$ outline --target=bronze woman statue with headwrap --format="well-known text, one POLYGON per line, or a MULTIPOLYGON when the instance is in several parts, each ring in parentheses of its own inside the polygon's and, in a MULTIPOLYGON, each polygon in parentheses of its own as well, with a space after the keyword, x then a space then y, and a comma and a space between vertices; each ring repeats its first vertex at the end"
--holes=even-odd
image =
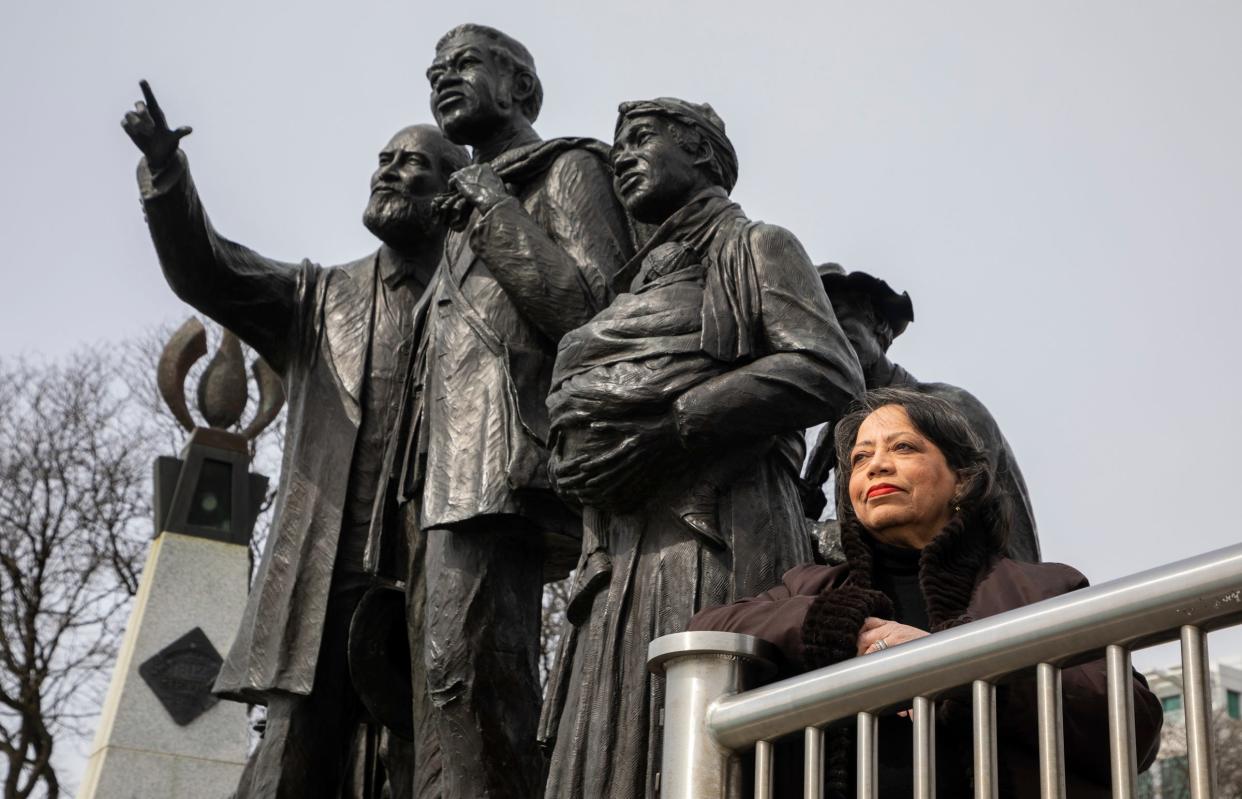
POLYGON ((562 495, 584 507, 584 548, 557 667, 550 685, 540 732, 553 747, 546 797, 641 797, 652 795, 660 743, 656 718, 663 700, 645 668, 647 644, 657 636, 682 630, 697 609, 760 591, 786 569, 812 556, 796 485, 804 454, 803 429, 836 417, 862 390, 862 374, 808 257, 794 236, 782 228, 749 220, 729 196, 737 177, 737 156, 711 106, 662 98, 621 105, 612 157, 616 189, 632 216, 658 228, 622 274, 630 290, 561 341, 548 402, 553 429, 553 476, 562 495))

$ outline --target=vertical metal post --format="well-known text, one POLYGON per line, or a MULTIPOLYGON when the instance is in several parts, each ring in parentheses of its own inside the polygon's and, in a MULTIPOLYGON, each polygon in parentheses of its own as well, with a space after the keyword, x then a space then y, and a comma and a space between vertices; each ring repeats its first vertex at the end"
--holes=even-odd
POLYGON ((987 681, 977 680, 972 683, 972 693, 975 795, 976 799, 998 799, 998 775, 996 765, 996 737, 995 686, 987 681))
POLYGON ((648 667, 653 673, 665 675, 665 698, 662 754, 658 781, 661 799, 722 799, 741 791, 740 755, 718 744, 707 731, 706 718, 713 703, 723 697, 758 684, 762 672, 771 673, 776 651, 771 645, 751 636, 732 633, 695 631, 665 636, 651 642, 648 651, 648 667))
POLYGON ((1131 658, 1128 650, 1118 645, 1109 645, 1106 650, 1109 713, 1110 761, 1113 799, 1137 799, 1137 769, 1134 742, 1133 698, 1131 658))
POLYGON ((873 713, 858 713, 856 719, 857 736, 856 781, 856 799, 878 799, 878 720, 873 713))
POLYGON ((914 785, 914 799, 934 799, 936 782, 935 759, 935 703, 930 699, 922 696, 914 698, 912 711, 914 728, 913 745, 914 785))
POLYGON ((1188 625, 1181 628, 1181 653, 1190 795, 1192 799, 1208 799, 1215 795, 1215 769, 1213 747, 1211 688, 1206 635, 1200 628, 1188 625))
POLYGON ((773 745, 771 741, 758 741, 755 748, 755 784, 754 795, 755 799, 772 799, 774 770, 773 772, 774 758, 773 745))
POLYGON ((1062 799, 1066 797, 1061 672, 1059 668, 1047 663, 1040 663, 1037 667, 1038 726, 1041 799, 1062 799))
POLYGON ((806 727, 804 733, 804 759, 805 763, 804 778, 804 799, 823 799, 824 779, 824 731, 814 727, 806 727))

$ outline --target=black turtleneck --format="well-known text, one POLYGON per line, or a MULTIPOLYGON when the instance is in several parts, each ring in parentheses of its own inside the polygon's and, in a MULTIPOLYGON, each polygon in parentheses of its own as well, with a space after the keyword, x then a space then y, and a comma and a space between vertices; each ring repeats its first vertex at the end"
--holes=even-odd
POLYGON ((862 538, 872 553, 872 586, 887 595, 894 603, 896 622, 929 631, 930 625, 927 604, 921 589, 919 579, 920 550, 880 542, 865 532, 862 538))
MULTIPOLYGON (((883 543, 864 533, 863 540, 871 552, 872 562, 872 585, 890 598, 894 604, 895 618, 899 623, 926 630, 930 627, 927 605, 919 584, 919 569, 921 550, 883 543)), ((890 711, 879 718, 879 776, 881 796, 909 796, 913 789, 913 766, 911 752, 913 741, 912 722, 890 711)))

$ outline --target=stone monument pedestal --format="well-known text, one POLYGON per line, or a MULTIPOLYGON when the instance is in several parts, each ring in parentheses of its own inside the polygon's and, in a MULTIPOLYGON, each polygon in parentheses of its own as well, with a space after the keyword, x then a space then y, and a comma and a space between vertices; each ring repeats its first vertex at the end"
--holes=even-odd
POLYGON ((227 799, 235 789, 248 753, 248 712, 244 704, 216 700, 208 690, 237 630, 247 598, 249 563, 248 545, 165 531, 152 542, 79 793, 79 799, 227 799))

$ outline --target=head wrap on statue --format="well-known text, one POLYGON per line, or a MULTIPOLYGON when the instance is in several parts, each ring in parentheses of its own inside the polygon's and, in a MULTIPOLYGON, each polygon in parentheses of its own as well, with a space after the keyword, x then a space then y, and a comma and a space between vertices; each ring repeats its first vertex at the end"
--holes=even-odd
POLYGON ((662 97, 651 100, 620 103, 615 133, 619 133, 621 127, 627 120, 641 116, 659 116, 671 120, 695 131, 709 143, 712 151, 711 167, 718 182, 727 192, 731 192, 737 181, 739 167, 737 154, 726 134, 724 123, 710 105, 691 103, 677 98, 662 97))

